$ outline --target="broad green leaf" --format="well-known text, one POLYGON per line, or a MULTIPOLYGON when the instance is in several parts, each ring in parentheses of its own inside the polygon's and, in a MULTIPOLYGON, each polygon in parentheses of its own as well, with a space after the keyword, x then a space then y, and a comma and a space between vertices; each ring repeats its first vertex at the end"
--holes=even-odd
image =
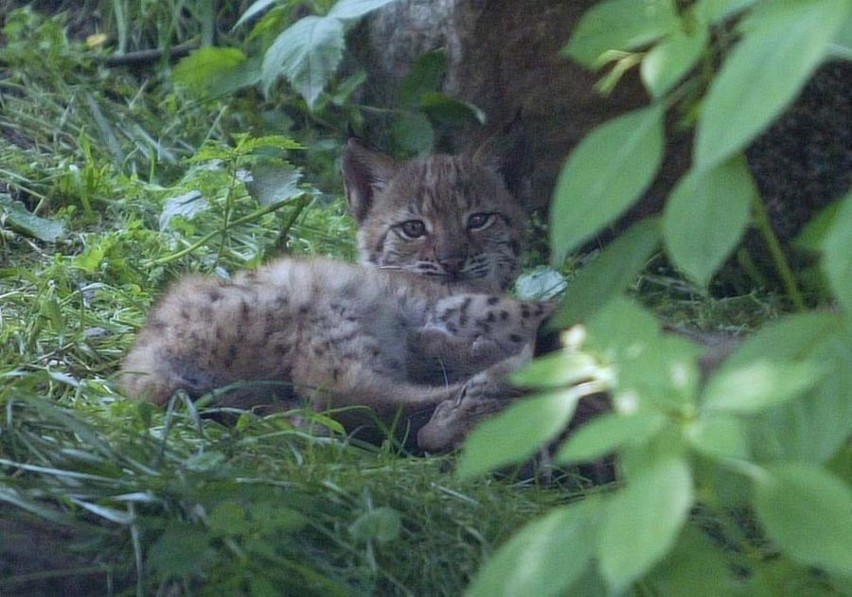
POLYGON ((479 108, 471 103, 458 100, 439 92, 432 91, 423 93, 417 107, 435 121, 450 124, 459 124, 472 123, 485 124, 486 114, 479 108))
POLYGON ((594 548, 594 534, 599 523, 601 504, 592 498, 579 503, 558 508, 543 517, 528 524, 518 532, 491 557, 480 570, 474 581, 465 593, 466 597, 513 597, 518 595, 553 596, 565 595, 571 586, 589 566, 594 548))
MULTIPOLYGON (((811 344, 809 358, 825 367, 826 373, 820 382, 802 398, 778 406, 750 419, 748 428, 753 456, 758 462, 777 462, 782 460, 821 463, 830 458, 845 445, 852 434, 852 370, 852 339, 839 321, 834 330, 822 330, 815 326, 823 335, 811 344)), ((836 317, 827 318, 836 321, 836 317)))
POLYGON ((623 591, 664 557, 674 545, 686 520, 693 501, 693 490, 691 474, 687 463, 681 458, 668 456, 653 463, 630 478, 626 487, 612 499, 604 515, 597 548, 597 555, 602 573, 613 592, 623 591))
POLYGON ((214 556, 209 544, 210 539, 205 531, 199 526, 186 523, 176 523, 172 521, 171 525, 161 534, 148 551, 146 564, 164 577, 182 577, 201 573, 212 563, 214 556))
POLYGON ((233 535, 242 535, 247 534, 249 530, 249 526, 246 509, 240 504, 234 501, 227 500, 218 504, 210 513, 207 521, 208 527, 213 534, 222 536, 233 535))
POLYGON ((699 452, 713 458, 734 459, 747 459, 749 455, 748 450, 746 429, 739 418, 726 415, 710 415, 702 418, 686 428, 686 436, 691 446, 699 452))
POLYGON ((836 201, 831 203, 810 219, 794 240, 795 247, 808 251, 817 252, 821 252, 823 243, 834 223, 841 208, 844 204, 844 201, 836 201))
POLYGON ((582 352, 563 350, 536 359, 511 376, 512 383, 525 387, 552 388, 569 385, 574 385, 598 377, 601 372, 601 365, 590 355, 582 352))
POLYGON ((349 528, 349 533, 358 541, 376 540, 380 543, 387 543, 398 538, 401 530, 401 515, 396 509, 389 507, 380 507, 362 514, 349 528))
POLYGON ((445 50, 427 52, 418 57, 407 74, 400 83, 399 92, 399 100, 401 105, 408 107, 416 107, 420 102, 422 95, 429 92, 440 92, 447 67, 447 58, 445 50))
POLYGON ((187 87, 197 93, 207 93, 211 91, 218 91, 216 87, 226 73, 233 71, 245 62, 247 57, 239 48, 226 48, 206 47, 201 48, 179 61, 173 70, 172 76, 175 83, 182 86, 187 87))
POLYGON ((596 418, 580 427, 577 431, 573 433, 557 453, 556 462, 564 464, 578 462, 591 461, 610 454, 628 444, 643 443, 657 433, 667 421, 663 415, 655 413, 638 413, 633 415, 609 414, 596 418))
POLYGON ((244 23, 265 10, 278 1, 276 0, 256 0, 253 4, 246 9, 240 17, 233 28, 234 30, 244 23))
POLYGON ((246 183, 246 187, 259 204, 265 206, 274 205, 301 195, 303 191, 299 186, 302 176, 302 170, 280 160, 264 159, 254 164, 251 171, 252 176, 250 181, 246 183))
POLYGON ((825 56, 835 35, 846 19, 850 8, 849 0, 779 0, 759 5, 750 18, 745 36, 735 47, 708 91, 697 127, 695 154, 696 169, 710 169, 742 150, 778 116, 796 96, 825 56))
POLYGON ((703 406, 710 411, 746 414, 759 412, 802 395, 805 391, 815 386, 826 373, 825 368, 814 362, 776 361, 762 359, 737 367, 726 365, 710 378, 704 391, 703 406))
POLYGON ((842 201, 842 205, 822 244, 824 256, 823 267, 835 296, 842 306, 847 316, 852 317, 852 193, 848 193, 842 201))
POLYGON ((46 219, 35 215, 28 211, 22 202, 13 200, 8 194, 0 194, 0 223, 24 234, 46 242, 54 242, 65 234, 65 226, 62 222, 46 219))
POLYGON ((700 0, 695 4, 694 11, 695 16, 700 23, 707 25, 712 24, 727 19, 735 14, 744 10, 754 4, 757 0, 700 0))
POLYGON ((431 153, 434 143, 434 130, 428 118, 421 112, 406 112, 400 113, 392 125, 391 132, 395 145, 404 150, 419 154, 431 153))
POLYGON ((599 256, 573 279, 564 294, 557 311, 551 319, 549 325, 554 328, 565 328, 585 320, 601 307, 611 298, 624 290, 635 280, 659 245, 660 239, 660 227, 658 218, 648 218, 635 224, 603 250, 599 256))
POLYGON ((741 580, 735 579, 723 551, 713 544, 706 533, 688 524, 684 529, 676 545, 669 554, 643 581, 643 585, 652 587, 651 594, 658 595, 698 597, 718 597, 722 595, 735 595, 735 588, 741 584, 741 580))
POLYGON ((538 266, 522 273, 515 282, 514 293, 517 297, 523 300, 545 300, 552 299, 560 295, 567 286, 566 278, 560 271, 548 266, 538 266))
POLYGON ((848 577, 852 572, 852 491, 842 481, 819 468, 796 464, 773 467, 765 474, 757 477, 754 503, 758 517, 770 538, 774 540, 780 550, 793 559, 803 564, 816 566, 848 577))
POLYGON ((643 346, 660 338, 661 334, 659 323, 653 314, 629 298, 619 296, 610 301, 588 321, 586 346, 604 355, 608 360, 617 362, 624 353, 636 354, 643 346))
POLYGON ((291 85, 302 95, 310 108, 314 107, 321 92, 336 70, 342 58, 344 43, 344 26, 340 19, 314 16, 309 16, 301 19, 280 34, 266 52, 262 67, 262 79, 264 88, 267 93, 278 77, 283 74, 291 85))
POLYGON ((737 245, 748 224, 751 206, 757 192, 744 157, 738 156, 708 171, 690 172, 675 187, 666 205, 663 221, 664 238, 670 255, 675 264, 699 284, 706 287, 712 276, 737 245))
POLYGON ((784 317, 765 326, 744 341, 736 351, 725 361, 723 368, 739 368, 762 359, 777 361, 812 360, 816 351, 820 350, 821 343, 834 332, 842 327, 842 319, 834 314, 823 312, 811 312, 784 317))
POLYGON ((551 440, 564 430, 575 410, 578 397, 569 389, 561 392, 555 392, 524 399, 517 402, 495 417, 484 422, 476 428, 465 443, 458 467, 458 475, 464 479, 483 474, 491 470, 511 463, 523 461, 530 457, 547 442, 551 440))
POLYGON ((589 68, 597 68, 601 55, 610 50, 633 50, 650 43, 680 26, 673 0, 608 0, 599 3, 586 11, 578 23, 563 53, 589 68))
POLYGON ((395 0, 338 0, 326 16, 346 20, 357 19, 395 0))
POLYGON ((672 89, 696 64, 703 53, 709 39, 709 31, 703 27, 696 27, 692 32, 686 32, 680 29, 675 30, 659 43, 643 58, 640 68, 640 73, 643 83, 653 97, 659 98, 672 89))
POLYGON ((638 199, 650 184, 659 167, 663 151, 663 106, 656 105, 628 113, 598 126, 573 150, 558 179, 550 215, 551 245, 554 263, 561 263, 565 256, 618 217, 638 199))

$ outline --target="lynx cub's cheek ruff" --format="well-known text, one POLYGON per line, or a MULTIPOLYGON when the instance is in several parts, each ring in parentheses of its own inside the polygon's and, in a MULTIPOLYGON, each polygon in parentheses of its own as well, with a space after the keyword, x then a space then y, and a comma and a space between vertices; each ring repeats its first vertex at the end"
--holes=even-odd
POLYGON ((231 282, 191 275, 173 285, 152 312, 123 365, 120 382, 128 396, 163 403, 181 389, 194 399, 215 391, 218 404, 245 408, 277 402, 288 408, 308 403, 316 410, 353 406, 334 415, 349 430, 390 423, 401 414, 412 438, 440 402, 457 398, 474 375, 480 382, 492 366, 501 377, 534 337, 539 324, 551 312, 548 304, 515 300, 501 295, 516 277, 526 216, 491 164, 473 157, 440 155, 398 163, 351 140, 343 160, 348 204, 359 225, 360 267, 327 259, 281 259, 253 271, 236 274, 231 282))

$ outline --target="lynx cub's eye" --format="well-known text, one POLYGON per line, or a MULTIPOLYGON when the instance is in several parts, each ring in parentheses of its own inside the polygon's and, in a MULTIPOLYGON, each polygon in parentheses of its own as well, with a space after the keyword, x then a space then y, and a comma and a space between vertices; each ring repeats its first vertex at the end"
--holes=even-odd
POLYGON ((468 230, 475 231, 484 229, 490 226, 494 221, 496 217, 496 214, 490 213, 475 213, 468 216, 467 226, 468 230))
POLYGON ((422 237, 426 234, 426 228, 424 222, 420 220, 408 220, 399 225, 399 229, 401 230, 403 236, 408 239, 414 239, 422 237))

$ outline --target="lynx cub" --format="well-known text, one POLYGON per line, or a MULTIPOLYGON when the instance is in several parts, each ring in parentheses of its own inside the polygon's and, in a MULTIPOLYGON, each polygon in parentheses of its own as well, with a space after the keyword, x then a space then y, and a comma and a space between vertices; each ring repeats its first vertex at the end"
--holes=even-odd
POLYGON ((248 407, 279 401, 290 407, 309 402, 314 410, 343 409, 333 414, 348 430, 376 428, 376 419, 388 425, 400 414, 412 437, 440 402, 457 397, 473 376, 489 378, 488 367, 501 374, 522 359, 549 307, 542 303, 519 301, 501 294, 516 277, 526 216, 492 165, 477 157, 440 155, 399 163, 350 140, 343 161, 348 204, 359 225, 360 266, 324 259, 282 258, 254 271, 239 273, 229 282, 194 275, 175 283, 154 310, 123 365, 121 384, 127 394, 163 404, 179 389, 195 399, 216 389, 219 404, 248 407))

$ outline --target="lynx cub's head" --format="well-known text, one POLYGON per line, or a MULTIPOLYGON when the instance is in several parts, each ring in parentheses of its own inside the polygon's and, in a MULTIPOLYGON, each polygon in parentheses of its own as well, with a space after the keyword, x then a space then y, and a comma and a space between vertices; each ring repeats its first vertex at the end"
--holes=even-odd
POLYGON ((437 155, 400 162, 370 150, 353 138, 347 144, 343 167, 347 198, 351 210, 359 225, 359 245, 362 262, 376 267, 397 269, 482 291, 504 290, 513 282, 520 270, 519 258, 527 219, 524 209, 508 189, 497 167, 486 159, 464 155, 459 156, 437 155))

